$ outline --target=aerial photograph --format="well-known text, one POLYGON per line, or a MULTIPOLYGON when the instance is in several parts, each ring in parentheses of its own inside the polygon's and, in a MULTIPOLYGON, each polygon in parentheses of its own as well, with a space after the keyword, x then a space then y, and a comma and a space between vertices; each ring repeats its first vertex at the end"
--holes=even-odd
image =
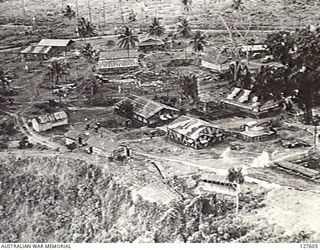
MULTIPOLYGON (((303 248, 319 248, 320 236, 320 0, 0 0, 0 248, 23 248, 22 243, 236 243, 296 243, 303 248)), ((47 248, 69 248, 69 245, 52 245, 47 248)))

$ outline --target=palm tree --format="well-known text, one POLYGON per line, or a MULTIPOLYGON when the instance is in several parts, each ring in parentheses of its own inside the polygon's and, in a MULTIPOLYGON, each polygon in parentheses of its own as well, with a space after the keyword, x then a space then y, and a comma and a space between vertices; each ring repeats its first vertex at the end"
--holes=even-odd
POLYGON ((182 0, 182 4, 184 5, 184 9, 187 11, 190 11, 191 9, 192 0, 182 0))
POLYGON ((181 18, 180 17, 178 26, 178 30, 177 32, 184 37, 189 37, 191 34, 191 30, 188 20, 185 18, 181 18))
MULTIPOLYGON (((184 37, 185 38, 190 37, 191 33, 191 28, 190 28, 188 20, 184 18, 182 18, 179 20, 178 29, 177 33, 184 37)), ((187 41, 185 41, 185 59, 187 59, 187 41)))
POLYGON ((0 68, 0 82, 2 86, 3 91, 4 93, 7 89, 8 88, 10 87, 10 80, 8 80, 7 75, 7 74, 4 69, 0 68))
POLYGON ((130 30, 128 26, 125 26, 125 28, 122 34, 120 34, 118 38, 119 42, 118 44, 120 48, 123 48, 127 50, 128 56, 129 58, 130 47, 135 48, 136 45, 139 41, 137 36, 133 34, 132 30, 130 30))
POLYGON ((97 61, 98 57, 98 53, 99 54, 92 46, 91 43, 87 43, 82 49, 81 52, 82 56, 91 64, 97 61))
POLYGON ((64 16, 69 18, 71 20, 74 16, 75 18, 76 14, 74 10, 69 6, 71 5, 67 5, 65 10, 64 11, 64 16))
POLYGON ((53 82, 54 80, 57 86, 59 83, 59 81, 64 75, 65 77, 70 74, 69 69, 70 69, 69 64, 66 63, 61 61, 56 60, 49 64, 47 74, 51 79, 53 82))
POLYGON ((158 37, 162 36, 165 32, 165 28, 161 25, 159 19, 155 17, 154 18, 152 24, 151 23, 148 27, 148 31, 147 31, 150 37, 151 36, 158 37))
POLYGON ((237 170, 233 169, 235 168, 230 168, 228 171, 228 173, 227 178, 229 182, 234 183, 236 184, 237 190, 236 208, 236 214, 238 214, 239 210, 239 195, 241 191, 240 189, 240 185, 244 183, 244 177, 242 173, 242 169, 240 168, 237 170))
POLYGON ((202 50, 203 52, 206 45, 207 44, 206 37, 201 31, 197 31, 193 38, 194 39, 190 42, 193 44, 193 48, 198 54, 198 61, 200 57, 200 53, 202 50))
POLYGON ((83 17, 80 17, 78 21, 78 30, 80 37, 90 37, 94 35, 95 34, 94 30, 95 28, 93 24, 89 21, 87 20, 83 17))

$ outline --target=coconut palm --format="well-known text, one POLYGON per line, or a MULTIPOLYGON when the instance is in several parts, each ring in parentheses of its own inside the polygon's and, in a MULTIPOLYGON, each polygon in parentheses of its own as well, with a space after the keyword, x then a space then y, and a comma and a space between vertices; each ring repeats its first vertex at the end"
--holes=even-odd
POLYGON ((191 34, 191 30, 188 20, 184 18, 181 18, 179 21, 178 28, 177 32, 184 37, 189 37, 191 34))
POLYGON ((7 74, 4 69, 0 68, 0 82, 2 86, 3 92, 5 92, 10 86, 10 81, 7 77, 7 74))
POLYGON ((91 64, 97 61, 98 57, 98 53, 93 47, 91 44, 92 43, 88 43, 82 48, 81 52, 82 56, 91 64))
MULTIPOLYGON (((177 33, 184 37, 185 38, 190 37, 191 33, 191 30, 188 20, 184 18, 180 18, 182 19, 179 19, 179 21, 177 33)), ((187 43, 185 40, 185 57, 187 60, 187 43)))
POLYGON ((47 74, 51 79, 53 81, 55 81, 56 85, 58 85, 61 78, 65 77, 70 74, 69 69, 70 69, 69 64, 61 61, 56 60, 49 64, 47 74))
POLYGON ((232 183, 235 183, 237 188, 237 192, 236 209, 236 214, 238 214, 239 210, 239 195, 241 191, 240 189, 240 185, 244 183, 244 177, 242 173, 242 169, 240 168, 237 170, 233 168, 230 168, 228 171, 227 180, 232 183))
POLYGON ((69 18, 71 20, 74 16, 75 18, 76 14, 74 10, 69 6, 71 5, 67 5, 65 10, 64 11, 64 16, 69 18))
POLYGON ((84 17, 80 17, 78 21, 78 32, 80 37, 90 37, 94 35, 96 33, 94 32, 95 28, 94 25, 89 21, 84 18, 84 17))
POLYGON ((130 54, 129 56, 130 51, 130 47, 135 48, 136 45, 139 41, 137 36, 133 34, 132 30, 130 30, 128 26, 125 26, 125 28, 122 34, 120 34, 118 38, 119 42, 118 44, 120 48, 123 48, 127 50, 128 56, 129 58, 130 54))
POLYGON ((161 25, 159 19, 155 17, 154 18, 152 24, 151 23, 148 27, 148 31, 146 32, 150 35, 149 36, 159 37, 162 36, 165 32, 165 28, 161 25))
POLYGON ((190 11, 191 10, 192 0, 182 0, 182 4, 184 5, 184 9, 188 11, 190 11))
POLYGON ((194 36, 192 41, 190 42, 193 44, 193 48, 198 54, 198 61, 199 59, 201 50, 202 51, 204 51, 204 49, 207 43, 206 38, 206 37, 201 31, 197 31, 194 36))

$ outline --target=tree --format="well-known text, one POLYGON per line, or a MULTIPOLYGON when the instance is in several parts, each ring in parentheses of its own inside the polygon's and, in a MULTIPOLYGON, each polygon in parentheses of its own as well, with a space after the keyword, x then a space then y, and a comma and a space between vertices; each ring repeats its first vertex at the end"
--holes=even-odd
POLYGON ((139 41, 137 36, 133 34, 132 30, 130 30, 128 26, 125 26, 125 27, 124 31, 120 34, 118 38, 119 42, 118 44, 120 48, 123 48, 127 50, 128 56, 129 58, 130 54, 129 56, 130 51, 130 47, 135 48, 136 45, 139 41))
POLYGON ((121 114, 122 114, 129 118, 132 118, 133 114, 133 104, 130 102, 125 100, 125 101, 122 102, 117 105, 116 110, 118 112, 121 114))
POLYGON ((69 6, 71 5, 67 5, 65 10, 64 11, 64 16, 69 18, 71 20, 74 16, 75 18, 76 14, 74 10, 69 6))
POLYGON ((162 36, 165 32, 165 28, 161 25, 159 19, 155 17, 154 18, 152 24, 151 23, 148 27, 148 31, 146 32, 150 35, 149 36, 159 37, 162 36))
MULTIPOLYGON (((186 39, 191 36, 191 29, 188 20, 184 18, 181 18, 179 21, 177 33, 179 34, 186 39)), ((185 41, 185 57, 187 60, 187 41, 185 41)))
POLYGON ((191 35, 191 30, 188 20, 184 18, 180 18, 179 21, 177 32, 179 34, 184 37, 190 37, 191 35))
POLYGON ((137 17, 137 15, 132 9, 129 14, 129 21, 131 22, 135 22, 137 19, 136 15, 137 17))
POLYGON ((188 75, 185 75, 181 76, 178 80, 178 82, 182 90, 184 95, 189 98, 191 98, 194 100, 196 100, 198 96, 198 83, 197 85, 198 80, 196 75, 192 74, 188 75))
POLYGON ((195 34, 191 43, 193 44, 193 48, 198 54, 198 61, 199 59, 201 50, 202 51, 204 51, 204 49, 207 43, 206 38, 206 37, 201 31, 197 31, 195 34))
POLYGON ((84 38, 86 37, 90 37, 94 35, 95 33, 95 28, 93 24, 89 21, 87 20, 83 17, 80 17, 78 21, 78 30, 79 36, 84 38))
POLYGON ((3 92, 6 92, 9 87, 10 89, 10 80, 8 79, 8 75, 7 71, 6 73, 4 69, 0 67, 0 83, 2 87, 3 92))
POLYGON ((294 39, 291 34, 290 32, 284 31, 268 34, 265 44, 266 45, 269 52, 275 59, 286 65, 290 63, 293 50, 294 50, 294 39))
POLYGON ((191 10, 192 0, 182 0, 182 4, 184 5, 184 9, 187 11, 190 11, 191 10))
POLYGON ((242 173, 242 169, 240 168, 237 170, 233 168, 230 168, 228 171, 227 180, 232 183, 235 183, 237 188, 236 208, 236 214, 238 214, 239 210, 239 195, 241 191, 240 189, 240 185, 244 183, 244 178, 242 173))
POLYGON ((98 60, 99 53, 95 50, 91 44, 92 43, 86 43, 84 47, 82 48, 81 52, 82 56, 86 59, 89 64, 92 64, 98 60))
POLYGON ((61 79, 65 76, 69 75, 69 71, 70 67, 68 63, 61 61, 55 60, 49 64, 47 74, 51 79, 53 81, 55 81, 55 84, 58 85, 60 80, 61 79))

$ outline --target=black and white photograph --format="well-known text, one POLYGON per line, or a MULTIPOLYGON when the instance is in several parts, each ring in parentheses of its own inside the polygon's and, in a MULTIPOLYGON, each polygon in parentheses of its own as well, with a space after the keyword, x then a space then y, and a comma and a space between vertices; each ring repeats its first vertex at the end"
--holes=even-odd
POLYGON ((283 249, 320 249, 320 0, 0 0, 0 249, 23 249, 31 248, 52 249, 116 249, 124 243, 127 248, 144 248, 166 246, 172 249, 194 248, 204 246, 208 249, 242 249, 249 244, 253 250, 274 243, 283 249))

